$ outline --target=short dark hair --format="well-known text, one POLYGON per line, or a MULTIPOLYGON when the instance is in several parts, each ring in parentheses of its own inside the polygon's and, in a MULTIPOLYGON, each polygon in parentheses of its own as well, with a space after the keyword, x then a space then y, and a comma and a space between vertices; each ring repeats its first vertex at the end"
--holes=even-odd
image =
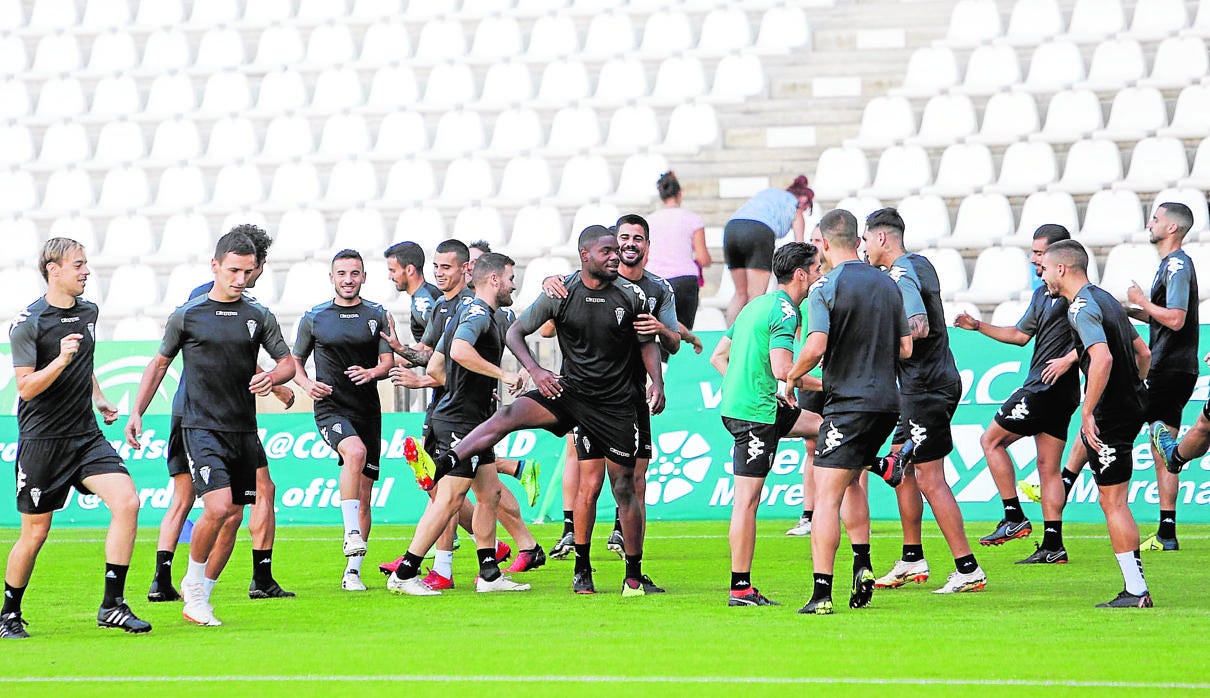
POLYGON ((405 268, 410 265, 423 272, 425 261, 425 255, 424 251, 417 243, 410 241, 405 241, 394 244, 383 253, 385 258, 394 258, 401 267, 405 268))
POLYGON ((1048 246, 1063 240, 1071 240, 1071 235, 1065 226, 1058 224, 1049 223, 1041 225, 1037 228, 1033 235, 1033 240, 1045 239, 1048 246))
POLYGON ((1047 248, 1045 255, 1054 258, 1058 263, 1087 272, 1089 257, 1087 251, 1082 244, 1074 240, 1069 239, 1056 242, 1047 248))
POLYGON ((361 254, 355 250, 346 248, 341 250, 335 254, 332 260, 332 264, 341 259, 355 259, 360 262, 362 262, 364 267, 364 261, 361 254))
POLYGON ((679 181, 673 171, 669 170, 661 175, 657 182, 657 191, 661 200, 666 200, 674 198, 680 194, 682 189, 679 181))
POLYGON ((590 225, 581 232, 578 238, 578 250, 589 250, 595 242, 602 237, 607 236, 616 237, 616 231, 601 225, 590 225))
POLYGON ((830 245, 836 245, 849 249, 857 249, 857 220, 852 213, 844 209, 834 209, 824 214, 819 223, 821 232, 830 245))
POLYGON ((265 230, 256 225, 246 223, 234 226, 230 232, 237 232, 246 235, 253 244, 258 265, 263 264, 267 257, 268 248, 272 245, 273 240, 265 230))
POLYGON ((816 260, 819 251, 813 244, 804 242, 790 242, 776 249, 773 256, 772 269, 778 283, 787 283, 793 279, 794 271, 798 269, 809 270, 816 260))
POLYGON ((75 248, 83 249, 82 245, 74 239, 63 237, 52 237, 45 242, 42 248, 39 263, 39 270, 44 279, 48 282, 48 264, 53 263, 62 264, 67 253, 75 248))
POLYGON ((477 286, 493 273, 498 274, 502 274, 506 266, 511 265, 515 267, 515 261, 506 255, 499 253, 487 252, 477 259, 472 277, 475 284, 477 286))
POLYGON ((468 249, 479 249, 483 254, 491 253, 492 251, 489 241, 484 240, 477 240, 467 245, 468 249))
POLYGON ((874 211, 868 215, 866 221, 866 226, 867 230, 881 227, 890 228, 902 238, 906 229, 906 225, 898 211, 892 207, 887 207, 874 211))
POLYGON ((466 244, 456 239, 447 239, 439 244, 434 251, 438 254, 455 253, 458 264, 467 264, 469 261, 469 249, 466 244))
POLYGON ((1192 227, 1194 220, 1193 213, 1186 204, 1178 202, 1165 202, 1160 204, 1158 208, 1164 209, 1168 217, 1172 219, 1179 227, 1178 235, 1183 236, 1187 234, 1192 227))
POLYGON ((251 238, 246 233, 233 230, 221 236, 217 242, 213 259, 222 260, 227 254, 246 255, 256 255, 257 250, 251 238))
POLYGON ((615 232, 624 224, 633 225, 637 225, 642 228, 645 237, 650 237, 650 228, 648 223, 645 218, 640 215, 631 213, 632 214, 625 214, 619 217, 614 227, 615 232))

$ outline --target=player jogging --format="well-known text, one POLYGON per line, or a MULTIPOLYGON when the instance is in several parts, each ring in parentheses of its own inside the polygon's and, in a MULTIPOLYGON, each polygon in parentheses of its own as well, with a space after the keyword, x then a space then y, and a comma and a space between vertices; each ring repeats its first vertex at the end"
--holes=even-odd
POLYGON ((21 605, 40 549, 47 539, 55 511, 67 503, 72 488, 97 495, 111 512, 105 546, 104 592, 96 623, 101 628, 119 628, 132 633, 150 632, 152 625, 136 617, 125 601, 125 582, 136 536, 139 501, 132 479, 118 455, 102 435, 92 411, 94 406, 108 425, 117 420, 117 409, 105 399, 94 373, 95 330, 98 317, 98 306, 81 298, 90 273, 84 248, 75 240, 53 236, 42 247, 38 268, 48 287, 46 293, 18 314, 9 331, 17 393, 18 449, 15 467, 17 509, 21 520, 20 533, 9 554, 5 571, 3 605, 0 609, 0 639, 28 639, 21 605))
POLYGON ((132 448, 141 448, 142 416, 177 352, 184 355, 185 404, 182 419, 182 440, 196 495, 204 499, 204 510, 193 530, 188 571, 182 582, 185 619, 198 625, 221 626, 208 599, 225 561, 214 545, 223 526, 239 525, 245 505, 256 502, 256 472, 265 457, 257 435, 255 395, 268 395, 272 387, 291 380, 295 370, 276 318, 268 309, 242 295, 257 265, 256 248, 247 235, 232 231, 219 239, 211 265, 215 276, 214 288, 177 308, 167 320, 163 342, 144 373, 125 429, 127 442, 132 448), (263 347, 277 364, 269 373, 256 372, 257 352, 263 347))
POLYGON ((294 350, 295 382, 314 399, 314 419, 323 439, 337 454, 340 467, 340 503, 344 528, 343 553, 347 561, 341 584, 342 590, 366 591, 360 572, 371 528, 370 499, 374 482, 379 479, 382 423, 381 404, 376 382, 386 377, 393 364, 393 353, 379 332, 388 327, 387 313, 381 305, 361 299, 360 292, 365 280, 364 261, 358 252, 346 248, 334 255, 329 276, 335 288, 335 297, 308 310, 299 323, 294 350), (304 366, 313 351, 315 355, 315 378, 311 379, 304 366))

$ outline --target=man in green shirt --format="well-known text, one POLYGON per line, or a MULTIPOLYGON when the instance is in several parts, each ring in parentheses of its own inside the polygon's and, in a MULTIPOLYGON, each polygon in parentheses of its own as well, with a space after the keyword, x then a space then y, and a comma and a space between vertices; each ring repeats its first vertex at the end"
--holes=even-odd
POLYGON ((779 248, 774 255, 773 270, 778 282, 778 289, 752 300, 740 313, 712 355, 711 362, 723 375, 721 410, 723 424, 735 438, 734 461, 735 488, 730 533, 732 580, 728 606, 754 606, 779 605, 765 597, 751 584, 751 565, 755 546, 756 512, 764 482, 771 468, 778 441, 786 437, 816 436, 820 422, 820 415, 778 402, 779 386, 792 364, 800 316, 798 307, 820 275, 819 249, 808 243, 794 242, 779 248))

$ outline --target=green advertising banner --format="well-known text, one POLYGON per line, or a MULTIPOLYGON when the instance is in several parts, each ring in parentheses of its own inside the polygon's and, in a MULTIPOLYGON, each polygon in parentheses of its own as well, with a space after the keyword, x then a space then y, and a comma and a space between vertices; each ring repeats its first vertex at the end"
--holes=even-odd
MULTIPOLYGON (((668 410, 653 419, 655 453, 647 477, 648 512, 652 520, 719 520, 729 518, 733 489, 730 439, 718 415, 720 377, 707 360, 721 333, 702 333, 707 350, 700 356, 687 349, 673 358, 667 368, 668 410)), ((963 398, 953 421, 954 451, 945 461, 946 475, 968 519, 997 521, 1001 514, 998 495, 984 461, 979 439, 1001 403, 1025 380, 1031 349, 1002 345, 973 333, 951 329, 951 339, 963 380, 963 398)), ((284 524, 340 524, 336 458, 318 435, 311 413, 261 415, 260 431, 277 489, 278 522, 284 524)), ((171 369, 145 420, 144 447, 136 452, 121 442, 124 418, 104 430, 130 470, 142 499, 141 525, 156 525, 172 497, 164 464, 170 404, 179 374, 171 369)), ((421 414, 386 413, 383 431, 384 472, 372 499, 375 520, 387 523, 415 523, 427 502, 402 458, 403 439, 420 431, 421 414)), ((539 460, 543 465, 544 492, 537 507, 526 508, 515 479, 503 478, 523 502, 523 511, 530 519, 558 517, 562 506, 559 476, 564 441, 542 431, 524 431, 512 435, 497 447, 499 457, 539 460)), ((133 400, 141 373, 158 346, 154 343, 111 343, 97 345, 96 372, 106 394, 125 414, 133 400)), ((761 500, 760 515, 765 518, 795 519, 802 505, 802 441, 782 441, 761 500)), ((7 344, 0 348, 0 492, 15 492, 16 431, 16 392, 7 344)), ((1210 459, 1198 459, 1183 473, 1180 494, 1181 521, 1210 522, 1210 459)), ((1153 521, 1158 505, 1154 466, 1146 439, 1139 435, 1133 454, 1136 471, 1129 499, 1139 521, 1153 521)), ((74 494, 56 520, 59 525, 98 526, 108 522, 103 505, 90 495, 74 494)), ((1071 494, 1065 517, 1069 521, 1102 521, 1095 485, 1086 470, 1071 494)), ((1021 479, 1036 480, 1033 439, 1022 439, 1009 449, 1021 479)), ((898 517, 892 490, 875 483, 871 488, 871 516, 887 521, 898 517)), ((1210 376, 1201 376, 1183 419, 1182 432, 1192 424, 1207 396, 1210 376)), ((16 526, 20 522, 11 496, 0 501, 0 526, 16 526)), ((605 487, 600 509, 611 512, 613 506, 605 487)), ((1027 513, 1038 516, 1035 506, 1027 503, 1027 513)))

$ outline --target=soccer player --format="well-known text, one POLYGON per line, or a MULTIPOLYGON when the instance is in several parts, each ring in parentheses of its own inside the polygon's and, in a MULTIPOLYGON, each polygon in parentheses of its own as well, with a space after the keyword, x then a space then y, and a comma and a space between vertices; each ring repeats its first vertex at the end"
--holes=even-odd
POLYGON ((1107 292, 1089 282, 1087 276, 1088 255, 1084 247, 1073 239, 1051 244, 1042 258, 1042 278, 1051 293, 1065 297, 1069 303, 1068 318, 1077 335, 1081 369, 1086 374, 1084 400, 1081 410, 1081 438, 1086 448, 1113 549, 1124 580, 1124 589, 1113 600, 1097 605, 1101 607, 1149 607, 1153 605, 1144 576, 1139 550, 1139 533, 1127 501, 1133 469, 1132 444, 1143 423, 1144 405, 1143 380, 1147 377, 1151 352, 1134 329, 1121 305, 1107 292))
MULTIPOLYGON (((474 300, 457 316, 455 329, 438 340, 437 350, 446 358, 430 362, 430 371, 444 369, 446 390, 432 412, 429 431, 439 459, 461 441, 462 437, 490 416, 495 404, 495 391, 501 380, 515 392, 523 388, 526 377, 500 369, 509 317, 498 310, 511 304, 514 287, 513 261, 504 255, 488 253, 478 260, 475 274, 476 290, 474 300)), ((495 456, 490 446, 459 462, 433 489, 433 500, 418 523, 416 533, 404 557, 387 582, 388 589, 397 593, 425 596, 441 593, 418 578, 419 566, 424 556, 464 504, 467 491, 473 488, 477 496, 473 522, 480 573, 475 582, 476 592, 527 591, 530 585, 515 583, 500 572, 495 543, 496 508, 501 489, 494 466, 495 456)))
POLYGON ((84 248, 75 240, 53 236, 42 246, 38 269, 47 283, 47 293, 18 314, 9 332, 18 397, 18 449, 15 469, 17 506, 21 521, 20 533, 9 554, 4 579, 4 597, 0 615, 0 639, 28 639, 21 607, 38 553, 48 537, 54 512, 66 504, 73 488, 97 495, 109 509, 111 517, 105 544, 104 594, 96 617, 99 628, 119 628, 132 633, 150 632, 152 625, 138 618, 125 602, 125 582, 136 536, 139 501, 132 479, 118 455, 102 434, 91 411, 95 407, 108 425, 117 420, 117 409, 104 396, 94 373, 95 328, 98 317, 98 306, 81 298, 90 273, 84 248))
MULTIPOLYGON (((404 363, 391 370, 393 384, 413 389, 432 388, 432 398, 427 407, 422 433, 422 444, 409 436, 405 441, 405 458, 414 470, 432 465, 430 454, 437 446, 431 427, 432 411, 444 395, 444 382, 427 375, 415 375, 406 367, 428 365, 441 338, 455 327, 461 312, 474 299, 474 293, 468 286, 467 270, 471 252, 461 241, 450 239, 438 244, 433 262, 434 278, 442 295, 433 302, 421 339, 414 347, 403 347, 392 335, 387 337, 390 347, 403 358, 404 363)), ((501 487, 499 509, 503 524, 526 555, 523 560, 521 554, 509 571, 525 571, 539 567, 545 562, 545 557, 521 517, 519 505, 511 491, 501 487)), ((453 588, 452 563, 457 524, 461 523, 467 531, 472 531, 473 508, 464 498, 458 519, 450 521, 448 528, 438 540, 433 568, 424 581, 437 590, 453 588)), ((509 461, 514 474, 526 489, 532 503, 536 499, 537 469, 528 467, 524 461, 509 461)), ((497 561, 503 564, 511 555, 511 549, 505 542, 497 540, 497 561)), ((403 558, 379 566, 388 576, 403 558)), ((423 477, 418 474, 418 484, 424 487, 423 477)))
MULTIPOLYGON (((837 209, 826 213, 820 221, 825 253, 835 268, 812 287, 806 340, 802 351, 785 379, 792 387, 822 360, 825 402, 814 465, 815 507, 812 536, 814 584, 812 597, 799 613, 832 614, 832 586, 841 506, 849 489, 850 538, 854 548, 854 583, 849 605, 854 608, 867 606, 872 596, 874 581, 869 554, 869 513, 865 490, 857 486, 860 471, 869 467, 889 481, 893 472, 901 473, 905 460, 877 458, 877 451, 895 427, 899 406, 895 357, 908 358, 912 353, 912 340, 899 291, 889 276, 858 260, 857 220, 847 210, 837 209)), ((783 398, 794 406, 794 396, 788 392, 783 398)))
POLYGON ((903 535, 903 556, 889 573, 875 582, 878 587, 891 588, 901 586, 909 580, 923 582, 930 572, 922 548, 923 493, 954 557, 956 569, 936 592, 942 594, 981 590, 986 585, 986 576, 977 563, 966 537, 962 513, 945 478, 943 459, 954 449, 950 423, 962 393, 962 384, 949 344, 937 273, 926 257, 906 252, 904 245, 905 223, 895 208, 883 208, 868 215, 863 238, 869 265, 885 268, 901 293, 913 344, 911 356, 900 361, 899 386, 901 397, 900 419, 892 439, 893 448, 913 443, 909 466, 901 485, 896 490, 903 535))
POLYGON ((399 291, 406 292, 411 299, 410 310, 410 331, 415 342, 419 342, 427 325, 428 317, 433 304, 442 294, 436 286, 426 281, 424 276, 425 256, 423 249, 416 242, 404 241, 391 246, 384 253, 387 260, 389 277, 399 291))
POLYGON ((746 304, 715 349, 710 362, 723 374, 720 409, 724 425, 734 438, 733 465, 735 488, 729 535, 731 558, 731 583, 728 606, 757 606, 780 605, 761 594, 750 580, 756 539, 756 515, 762 489, 772 466, 778 443, 782 438, 818 434, 820 415, 778 402, 778 381, 784 381, 793 363, 793 352, 800 319, 798 307, 820 275, 819 250, 812 244, 792 241, 774 251, 772 267, 779 289, 756 298, 746 304))
MULTIPOLYGON (((181 420, 185 398, 185 381, 182 374, 173 402, 166 461, 173 486, 173 498, 161 522, 157 547, 155 574, 147 595, 150 602, 180 601, 181 597, 172 583, 172 562, 181 532, 195 501, 195 493, 182 438, 181 420)), ((252 505, 248 526, 252 539, 252 578, 248 596, 253 599, 288 598, 296 594, 282 589, 272 574, 272 550, 275 537, 275 486, 269 473, 267 458, 262 455, 256 475, 257 502, 252 505)), ((263 274, 268 250, 273 241, 263 229, 251 224, 234 226, 231 231, 244 233, 252 242, 256 250, 257 266, 248 279, 245 289, 252 289, 263 274)), ((220 571, 233 552, 239 521, 232 520, 219 534, 216 549, 211 556, 220 571)), ((294 403, 294 392, 287 386, 273 386, 272 393, 288 409, 294 403)), ((211 281, 194 288, 189 295, 190 300, 208 294, 215 284, 211 281)))
POLYGON ((206 295, 197 297, 176 309, 167 320, 164 339, 158 352, 144 372, 126 428, 127 443, 134 448, 141 448, 142 416, 177 352, 184 355, 185 400, 182 421, 182 440, 196 494, 204 500, 204 509, 193 530, 188 571, 182 583, 185 619, 199 625, 221 625, 208 599, 226 560, 214 543, 225 526, 238 526, 245 505, 255 503, 257 472, 266 457, 257 437, 255 395, 268 395, 274 385, 281 385, 293 378, 294 366, 276 318, 268 309, 243 295, 248 280, 258 266, 255 245, 245 233, 232 231, 219 238, 211 265, 216 282, 206 295), (257 372, 256 358, 262 346, 276 363, 271 372, 257 372))
MULTIPOLYGON (((1192 212, 1184 203, 1167 202, 1159 205, 1149 222, 1150 241, 1163 256, 1148 295, 1134 282, 1127 291, 1128 301, 1138 307, 1127 310, 1131 318, 1149 323, 1149 345, 1152 355, 1151 369, 1146 381, 1144 420, 1154 428, 1158 423, 1174 437, 1179 431, 1182 411, 1192 394, 1198 375, 1199 297, 1197 274, 1192 260, 1182 248, 1182 243, 1193 222, 1192 212)), ((1159 528, 1155 534, 1142 543, 1142 550, 1179 551, 1176 527, 1176 513, 1180 467, 1173 470, 1157 466, 1156 475, 1159 491, 1159 528)))
POLYGON ((361 578, 361 566, 366 553, 371 524, 370 497, 380 472, 382 413, 376 382, 386 377, 394 363, 394 354, 380 332, 388 326, 387 313, 381 305, 362 299, 360 292, 365 280, 364 261, 358 252, 346 248, 337 253, 332 260, 330 275, 336 294, 334 298, 314 307, 305 314, 299 324, 294 350, 295 382, 315 400, 314 413, 316 424, 325 441, 338 455, 342 517, 344 526, 343 553, 347 561, 340 585, 345 591, 365 591, 366 587, 361 578), (315 379, 308 376, 304 365, 313 351, 315 355, 315 379))
POLYGON ((638 334, 634 323, 649 312, 645 295, 638 286, 618 278, 619 246, 614 231, 596 224, 583 230, 578 239, 582 273, 567 281, 568 299, 555 299, 543 294, 508 330, 507 343, 538 386, 494 414, 435 462, 434 480, 457 468, 463 460, 492 446, 508 434, 523 428, 543 428, 561 436, 577 425, 576 445, 580 461, 580 487, 575 506, 575 545, 577 554, 573 584, 575 593, 595 594, 590 557, 590 543, 598 496, 608 469, 614 496, 620 510, 626 549, 626 575, 621 593, 626 597, 646 594, 641 566, 642 535, 634 488, 637 423, 632 396, 633 384, 629 361, 635 341, 642 344, 643 363, 652 383, 647 392, 647 405, 654 416, 664 408, 664 389, 659 352, 652 335, 638 334), (525 338, 553 318, 564 360, 560 376, 540 367, 525 342, 525 338))
MULTIPOLYGON (((1044 284, 1035 289, 1027 310, 1015 327, 1001 327, 977 320, 965 312, 955 318, 955 326, 982 334, 999 342, 1021 346, 1034 339, 1034 348, 1026 381, 1001 407, 981 438, 987 464, 1001 496, 1004 514, 995 531, 979 540, 982 545, 996 545, 1031 534, 1032 526, 1022 510, 1016 490, 1015 466, 1006 449, 1022 438, 1032 436, 1035 443, 1044 522, 1043 540, 1033 553, 1016 564, 1063 564, 1069 561, 1062 537, 1062 516, 1066 495, 1060 475, 1061 464, 1071 418, 1079 402, 1079 372, 1070 370, 1076 361, 1075 340, 1067 315, 1068 303, 1065 298, 1051 294, 1044 284)), ((1046 224, 1035 230, 1030 256, 1040 278, 1042 257, 1050 245, 1071 236, 1062 225, 1046 224)))

